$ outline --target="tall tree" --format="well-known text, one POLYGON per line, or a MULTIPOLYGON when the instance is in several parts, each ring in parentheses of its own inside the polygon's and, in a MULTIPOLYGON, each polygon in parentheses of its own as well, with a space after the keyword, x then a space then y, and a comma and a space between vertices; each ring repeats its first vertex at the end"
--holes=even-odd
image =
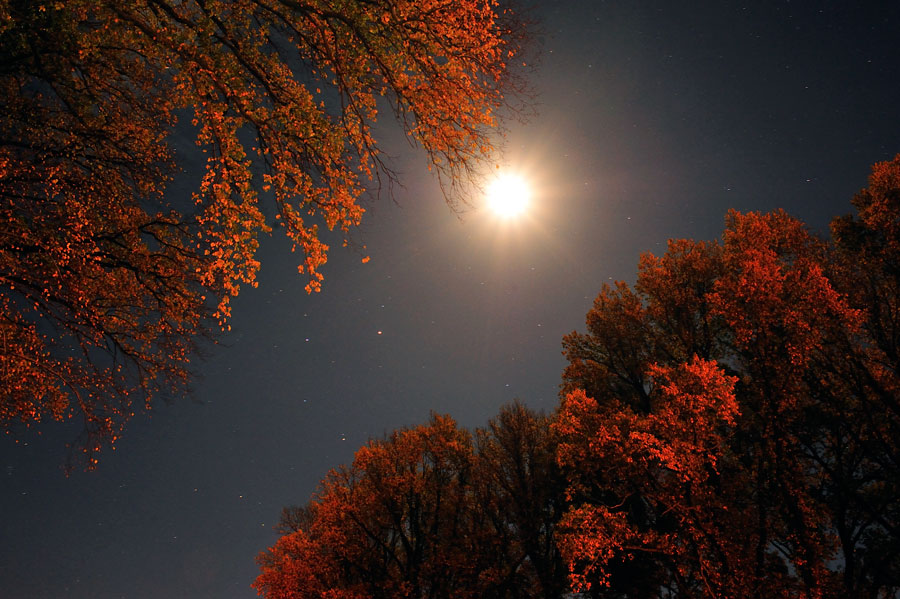
POLYGON ((567 470, 573 507, 562 526, 563 547, 575 580, 597 596, 662 597, 890 597, 900 588, 897 559, 898 463, 898 363, 893 344, 897 297, 894 229, 900 194, 900 158, 874 166, 870 186, 854 200, 860 216, 835 220, 833 244, 820 239, 787 214, 729 214, 721 243, 671 241, 664 257, 642 256, 636 286, 604 287, 587 318, 588 332, 568 335, 563 341, 569 364, 564 374, 563 399, 556 426, 561 436, 559 458, 567 470), (645 572, 636 589, 632 571, 645 572))
POLYGON ((464 185, 492 155, 492 134, 501 111, 520 88, 511 66, 519 63, 524 20, 494 0, 70 0, 0 0, 0 389, 1 426, 80 416, 85 421, 85 456, 92 463, 102 441, 114 441, 124 421, 152 397, 184 388, 196 333, 229 317, 230 300, 244 284, 256 284, 258 235, 277 222, 303 256, 299 271, 309 278, 308 290, 319 290, 328 249, 320 228, 339 229, 346 236, 361 219, 360 196, 371 183, 388 183, 392 178, 372 129, 380 113, 392 114, 427 155, 449 193, 464 185), (190 201, 165 202, 164 192, 178 165, 168 140, 177 120, 189 120, 206 160, 205 173, 190 201), (270 210, 259 204, 260 193, 272 198, 270 210))
POLYGON ((833 269, 851 303, 862 315, 862 337, 843 338, 830 346, 835 355, 821 379, 827 386, 825 392, 842 401, 834 401, 829 425, 842 434, 827 449, 834 464, 826 491, 836 515, 837 532, 845 563, 844 586, 848 595, 880 594, 886 597, 894 595, 900 587, 900 472, 900 367, 900 193, 900 154, 892 160, 874 164, 868 186, 852 199, 858 214, 835 219, 831 225, 836 247, 833 269))

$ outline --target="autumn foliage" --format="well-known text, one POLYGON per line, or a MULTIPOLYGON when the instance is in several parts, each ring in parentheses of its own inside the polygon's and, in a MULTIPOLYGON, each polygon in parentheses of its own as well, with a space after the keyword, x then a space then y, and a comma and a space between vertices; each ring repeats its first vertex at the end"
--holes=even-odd
POLYGON ((547 484, 556 470, 548 420, 517 405, 505 408, 488 428, 477 432, 475 439, 448 417, 434 416, 426 425, 394 432, 386 439, 369 443, 357 452, 353 464, 330 472, 312 501, 305 507, 286 510, 282 521, 283 537, 259 558, 262 572, 253 585, 268 598, 403 598, 558 597, 565 584, 566 573, 552 534, 562 509, 551 499, 555 489, 547 484))
POLYGON ((854 200, 860 216, 836 219, 832 243, 821 240, 785 213, 729 215, 721 242, 672 241, 663 257, 643 256, 635 286, 604 287, 587 318, 588 331, 565 336, 564 397, 555 426, 560 438, 558 457, 568 473, 571 510, 561 524, 561 543, 576 588, 600 596, 659 597, 893 597, 900 588, 898 517, 898 365, 893 324, 897 316, 896 224, 900 208, 900 160, 875 165, 869 187, 854 200))
POLYGON ((319 290, 328 249, 323 230, 338 229, 344 238, 364 214, 359 199, 366 189, 389 182, 393 176, 380 152, 372 127, 383 112, 399 120, 412 143, 422 148, 449 191, 463 184, 492 153, 491 138, 500 111, 519 88, 509 66, 517 60, 523 28, 521 19, 492 0, 189 0, 0 0, 0 385, 2 426, 78 416, 84 419, 86 456, 91 463, 102 442, 114 440, 126 418, 154 396, 184 388, 197 334, 229 317, 231 296, 256 279, 258 236, 278 223, 303 257, 298 270, 309 278, 308 290, 319 290), (163 195, 179 164, 170 141, 174 130, 192 134, 207 163, 191 198, 163 195))
POLYGON ((559 408, 549 421, 525 414, 511 421, 508 407, 474 445, 444 418, 361 449, 352 468, 332 474, 296 529, 262 557, 257 589, 266 597, 572 597, 648 599, 700 598, 835 599, 847 597, 892 598, 900 592, 900 439, 900 156, 874 166, 869 185, 852 200, 858 214, 835 219, 830 240, 821 239, 786 213, 729 213, 721 241, 672 240, 663 256, 642 255, 635 284, 604 286, 587 316, 587 330, 564 337, 565 368, 559 408), (412 530, 431 546, 398 559, 377 550, 385 538, 393 548, 412 530), (438 572, 451 573, 458 586, 421 580, 438 572), (440 453, 423 454, 424 439, 440 440, 440 453), (429 563, 404 570, 410 555, 429 563), (363 564, 382 581, 355 573, 363 564), (449 521, 435 517, 440 507, 453 515, 449 521), (429 527, 408 519, 426 513, 429 527))

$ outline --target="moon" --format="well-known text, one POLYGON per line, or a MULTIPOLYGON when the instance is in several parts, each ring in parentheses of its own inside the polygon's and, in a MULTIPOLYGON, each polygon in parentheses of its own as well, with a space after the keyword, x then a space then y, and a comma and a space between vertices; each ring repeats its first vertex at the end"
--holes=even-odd
POLYGON ((503 175, 491 183, 487 191, 487 199, 489 207, 499 216, 505 218, 514 218, 523 214, 527 208, 530 200, 530 190, 527 184, 521 177, 514 175, 503 175))

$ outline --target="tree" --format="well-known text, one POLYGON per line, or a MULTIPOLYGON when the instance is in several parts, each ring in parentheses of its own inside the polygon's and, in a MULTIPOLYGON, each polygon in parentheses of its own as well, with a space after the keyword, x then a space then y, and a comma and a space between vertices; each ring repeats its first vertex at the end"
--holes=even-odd
POLYGON ((422 147, 452 198, 492 155, 491 137, 501 111, 521 88, 511 66, 518 61, 524 29, 522 17, 492 0, 71 0, 0 0, 0 378, 5 391, 0 402, 2 426, 81 416, 85 427, 85 456, 91 464, 102 443, 113 442, 139 402, 184 389, 197 334, 227 323, 231 299, 243 285, 255 285, 257 237, 277 222, 304 257, 298 270, 309 278, 308 291, 319 290, 328 249, 321 228, 342 230, 345 243, 364 212, 358 199, 372 182, 389 184, 394 177, 381 155, 372 128, 380 113, 393 113, 414 143, 422 147), (191 122, 198 146, 207 155, 205 172, 191 202, 163 195, 178 166, 169 139, 178 120, 191 122))
POLYGON ((472 438, 447 417, 433 416, 429 424, 392 433, 386 441, 372 441, 357 452, 352 465, 331 472, 307 510, 312 516, 308 523, 282 538, 269 552, 260 557, 262 572, 254 586, 268 597, 316 597, 320 596, 388 598, 395 597, 476 597, 480 578, 478 522, 471 518, 469 487, 473 458, 472 438))
POLYGON ((562 547, 577 587, 590 590, 592 586, 611 586, 630 597, 654 597, 662 587, 677 588, 689 596, 698 591, 717 597, 739 596, 750 587, 743 574, 750 571, 741 542, 718 534, 717 529, 746 525, 743 513, 723 498, 721 474, 731 469, 726 452, 726 433, 738 413, 733 391, 734 379, 723 374, 714 363, 697 358, 676 368, 655 367, 650 370, 654 383, 649 395, 651 409, 644 413, 611 398, 601 404, 578 391, 566 395, 556 427, 564 439, 559 449, 559 462, 573 473, 571 494, 578 498, 561 525, 562 547))
POLYGON ((839 526, 838 537, 846 563, 844 586, 849 595, 879 592, 886 597, 896 593, 900 586, 900 508, 895 498, 900 497, 900 394, 900 274, 897 267, 900 258, 900 154, 892 160, 874 164, 868 186, 852 199, 858 215, 838 218, 831 223, 835 244, 834 270, 850 302, 862 315, 862 339, 843 339, 832 347, 840 358, 832 361, 841 367, 830 370, 828 379, 845 400, 835 404, 830 425, 842 432, 841 443, 828 448, 836 463, 828 490, 839 526))
POLYGON ((490 548, 481 547, 496 556, 497 568, 508 574, 499 578, 508 580, 510 596, 552 599, 563 597, 568 589, 567 570, 557 543, 558 524, 566 510, 565 491, 566 483, 556 462, 557 438, 550 429, 550 417, 534 413, 519 402, 502 407, 486 428, 475 430, 476 457, 474 475, 475 509, 486 515, 490 548))
POLYGON ((894 326, 897 311, 896 226, 900 192, 900 160, 875 165, 869 187, 854 199, 860 215, 835 220, 833 243, 820 240, 787 214, 729 214, 721 243, 671 241, 665 256, 642 256, 635 286, 604 287, 587 317, 588 332, 568 334, 563 343, 569 363, 563 377, 563 400, 554 426, 560 436, 559 459, 566 470, 572 507, 558 533, 575 582, 593 596, 664 597, 891 597, 900 589, 898 554, 898 389, 894 326))
POLYGON ((427 425, 397 431, 358 450, 352 465, 331 472, 307 507, 284 510, 280 539, 258 559, 262 571, 253 586, 267 599, 302 599, 307 597, 440 598, 470 597, 503 599, 562 598, 568 588, 564 564, 555 542, 556 525, 564 510, 564 481, 554 463, 555 449, 547 417, 538 416, 518 404, 504 408, 487 428, 476 431, 476 441, 448 417, 433 416, 427 425))

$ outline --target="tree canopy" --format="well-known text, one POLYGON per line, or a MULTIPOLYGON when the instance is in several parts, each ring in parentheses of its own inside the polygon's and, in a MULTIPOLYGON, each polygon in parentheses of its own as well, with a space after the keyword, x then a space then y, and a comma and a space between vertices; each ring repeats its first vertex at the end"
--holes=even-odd
POLYGON ((274 546, 260 556, 261 574, 253 585, 269 599, 334 597, 339 598, 378 598, 417 597, 439 599, 464 598, 553 598, 566 586, 566 572, 554 540, 555 525, 562 514, 562 480, 556 469, 548 417, 538 416, 518 404, 503 408, 497 418, 473 437, 448 417, 434 415, 426 425, 397 431, 384 440, 374 440, 357 452, 352 465, 331 471, 308 506, 286 509, 282 521, 283 535, 274 546))
POLYGON ((243 285, 255 285, 258 237, 277 223, 303 257, 298 268, 308 279, 308 291, 319 291, 328 248, 322 231, 336 229, 346 234, 360 222, 362 193, 393 178, 372 129, 383 112, 396 117, 413 144, 422 147, 449 193, 464 185, 493 154, 492 135, 501 112, 521 87, 511 66, 519 63, 524 20, 494 0, 0 0, 0 389, 1 425, 80 416, 85 423, 85 456, 91 464, 102 443, 114 441, 127 417, 156 396, 184 389, 198 334, 227 323, 231 299, 243 285), (165 193, 179 166, 171 141, 174 128, 191 132, 206 158, 205 172, 191 198, 173 198, 165 193))
POLYGON ((869 186, 853 199, 859 214, 834 220, 832 241, 821 240, 788 214, 729 213, 721 242, 671 241, 664 256, 642 256, 636 284, 603 288, 587 318, 587 333, 572 333, 563 340, 569 364, 564 373, 563 397, 555 426, 560 438, 557 457, 568 473, 573 508, 562 522, 561 544, 577 588, 605 596, 654 597, 894 597, 900 588, 898 429, 900 422, 895 324, 898 315, 896 233, 900 203, 900 156, 874 166, 869 186), (642 571, 641 588, 634 588, 633 571, 642 571))

